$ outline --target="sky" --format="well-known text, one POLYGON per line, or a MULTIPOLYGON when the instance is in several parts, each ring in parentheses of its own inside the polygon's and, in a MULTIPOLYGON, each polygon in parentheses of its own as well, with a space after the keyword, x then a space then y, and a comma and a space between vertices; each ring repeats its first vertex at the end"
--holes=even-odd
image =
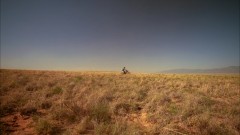
POLYGON ((20 0, 1 0, 1 68, 20 69, 58 70, 101 71, 120 71, 124 66, 129 70, 133 72, 160 72, 158 71, 180 68, 198 68, 202 69, 232 66, 239 66, 239 0, 20 0))

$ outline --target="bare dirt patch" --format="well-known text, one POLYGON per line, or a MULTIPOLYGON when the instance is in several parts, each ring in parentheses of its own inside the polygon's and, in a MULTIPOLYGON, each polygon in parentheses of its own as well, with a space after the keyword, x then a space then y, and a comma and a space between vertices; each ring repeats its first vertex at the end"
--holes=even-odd
POLYGON ((2 117, 3 118, 0 118, 1 123, 3 123, 5 129, 3 130, 3 134, 10 134, 14 135, 27 134, 29 135, 36 134, 34 130, 33 123, 33 121, 31 117, 29 116, 24 116, 20 115, 20 112, 19 112, 17 113, 16 113, 2 117))

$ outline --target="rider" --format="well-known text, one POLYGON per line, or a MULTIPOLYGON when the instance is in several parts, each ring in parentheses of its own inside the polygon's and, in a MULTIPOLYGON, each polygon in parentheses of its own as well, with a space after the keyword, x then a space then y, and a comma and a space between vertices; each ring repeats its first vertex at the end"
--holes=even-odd
POLYGON ((122 69, 122 72, 125 74, 128 72, 125 67, 122 69))

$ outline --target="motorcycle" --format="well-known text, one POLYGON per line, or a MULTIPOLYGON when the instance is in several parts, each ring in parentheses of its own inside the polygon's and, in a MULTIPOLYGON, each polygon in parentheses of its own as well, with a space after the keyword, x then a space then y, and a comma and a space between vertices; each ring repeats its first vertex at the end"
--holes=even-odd
POLYGON ((123 73, 121 74, 129 74, 131 73, 127 70, 125 70, 121 72, 123 73))

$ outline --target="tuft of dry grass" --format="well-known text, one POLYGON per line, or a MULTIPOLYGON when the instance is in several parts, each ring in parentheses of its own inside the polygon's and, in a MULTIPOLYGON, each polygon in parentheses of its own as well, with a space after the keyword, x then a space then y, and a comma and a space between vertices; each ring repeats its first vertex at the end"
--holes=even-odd
POLYGON ((39 119, 36 124, 35 126, 37 133, 38 134, 42 134, 46 135, 49 134, 53 134, 54 131, 53 128, 52 124, 48 122, 48 121, 43 119, 39 119))

